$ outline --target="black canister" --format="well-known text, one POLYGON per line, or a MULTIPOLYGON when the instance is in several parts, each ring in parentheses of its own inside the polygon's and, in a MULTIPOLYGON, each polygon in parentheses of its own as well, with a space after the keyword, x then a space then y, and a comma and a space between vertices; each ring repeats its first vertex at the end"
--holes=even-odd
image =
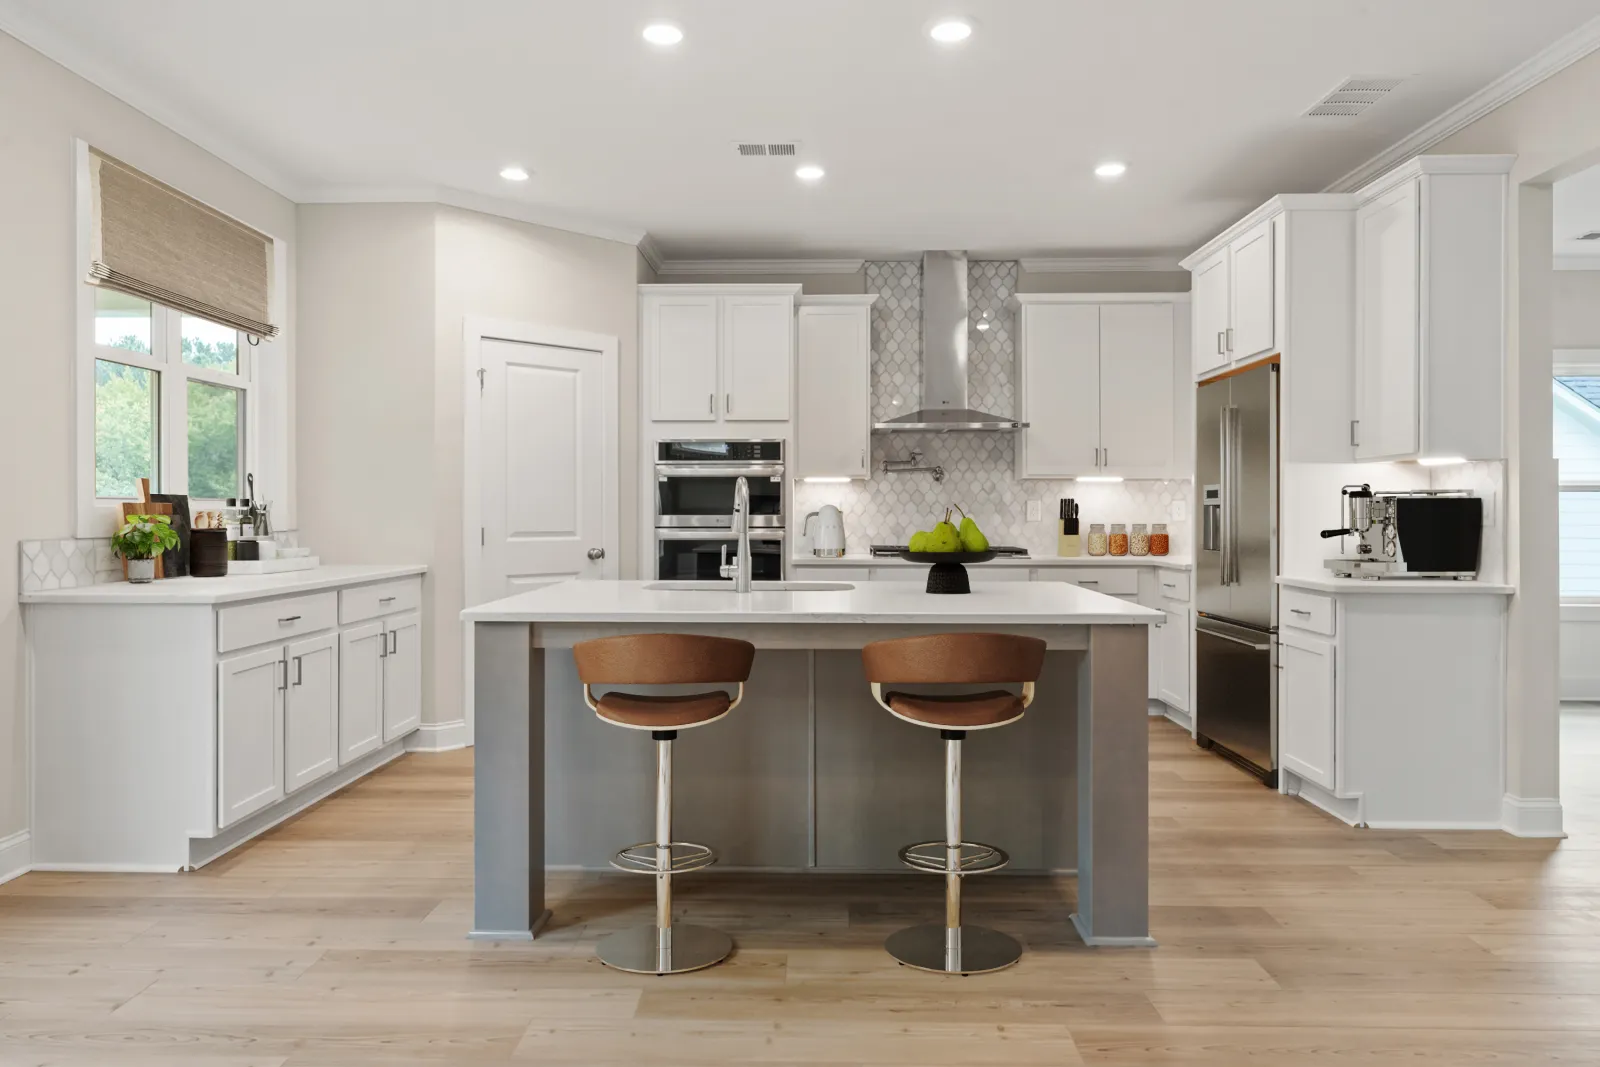
POLYGON ((190 574, 195 577, 223 577, 227 575, 228 557, 228 540, 226 531, 218 529, 197 529, 191 531, 190 574))

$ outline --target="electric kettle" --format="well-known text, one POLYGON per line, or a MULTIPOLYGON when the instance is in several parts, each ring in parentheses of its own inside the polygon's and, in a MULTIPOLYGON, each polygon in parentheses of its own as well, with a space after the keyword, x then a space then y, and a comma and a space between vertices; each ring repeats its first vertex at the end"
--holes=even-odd
POLYGON ((802 537, 810 536, 813 555, 818 557, 839 558, 846 554, 845 532, 841 513, 835 505, 825 505, 817 511, 807 514, 802 525, 802 537), (814 532, 810 525, 813 519, 818 520, 814 532))

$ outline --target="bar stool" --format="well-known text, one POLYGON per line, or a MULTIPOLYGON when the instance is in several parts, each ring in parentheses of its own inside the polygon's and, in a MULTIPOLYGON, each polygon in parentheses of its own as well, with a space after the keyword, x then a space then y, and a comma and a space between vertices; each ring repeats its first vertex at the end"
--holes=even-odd
POLYGON ((690 924, 673 925, 671 913, 672 875, 704 869, 717 861, 709 846, 672 840, 672 746, 679 730, 703 726, 719 720, 740 704, 753 661, 754 645, 740 640, 680 634, 651 634, 603 638, 576 644, 573 653, 586 704, 605 722, 628 729, 650 731, 657 750, 655 840, 624 847, 610 862, 619 870, 656 876, 656 922, 626 929, 599 940, 597 955, 608 966, 631 972, 661 975, 697 970, 719 963, 732 949, 731 937, 721 931, 690 924), (596 698, 591 688, 596 685, 736 684, 739 690, 732 698, 722 690, 682 695, 645 695, 611 691, 596 698))
POLYGON ((967 731, 992 729, 1018 721, 1031 703, 1043 663, 1046 642, 1034 638, 992 633, 959 633, 922 636, 876 642, 863 647, 863 665, 875 700, 895 717, 919 726, 939 729, 946 748, 945 840, 920 842, 900 849, 899 859, 914 870, 945 875, 946 890, 945 922, 908 927, 889 936, 884 948, 902 964, 926 970, 963 975, 1001 969, 1019 961, 1022 949, 1017 940, 996 930, 962 923, 961 882, 965 876, 998 870, 1010 860, 999 847, 962 841, 961 807, 961 751, 967 731), (925 696, 884 690, 884 684, 1021 684, 1021 695, 1002 690, 966 695, 925 696))

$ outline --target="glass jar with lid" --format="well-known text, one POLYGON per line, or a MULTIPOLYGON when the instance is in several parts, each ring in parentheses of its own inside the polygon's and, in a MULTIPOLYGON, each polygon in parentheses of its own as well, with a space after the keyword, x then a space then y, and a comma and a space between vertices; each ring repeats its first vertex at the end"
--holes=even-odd
POLYGON ((1130 555, 1138 557, 1148 556, 1150 552, 1150 538, 1146 524, 1132 524, 1129 544, 1130 555))
POLYGON ((1108 542, 1109 554, 1113 556, 1126 556, 1129 551, 1129 539, 1126 524, 1111 524, 1108 542))
POLYGON ((1108 542, 1105 524, 1094 523, 1089 527, 1087 550, 1090 556, 1103 556, 1107 555, 1108 542))
POLYGON ((1149 540, 1149 550, 1151 555, 1164 557, 1168 555, 1170 548, 1170 540, 1166 523, 1155 523, 1152 528, 1149 540))

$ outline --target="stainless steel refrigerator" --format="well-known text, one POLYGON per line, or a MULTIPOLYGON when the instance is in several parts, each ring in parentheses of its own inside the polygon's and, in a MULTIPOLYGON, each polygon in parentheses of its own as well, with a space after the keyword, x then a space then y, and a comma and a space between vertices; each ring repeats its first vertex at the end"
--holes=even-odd
POLYGON ((1278 445, 1278 365, 1271 362, 1198 387, 1196 469, 1200 532, 1196 562, 1196 730, 1198 743, 1234 761, 1270 785, 1276 785, 1277 697, 1278 445))

